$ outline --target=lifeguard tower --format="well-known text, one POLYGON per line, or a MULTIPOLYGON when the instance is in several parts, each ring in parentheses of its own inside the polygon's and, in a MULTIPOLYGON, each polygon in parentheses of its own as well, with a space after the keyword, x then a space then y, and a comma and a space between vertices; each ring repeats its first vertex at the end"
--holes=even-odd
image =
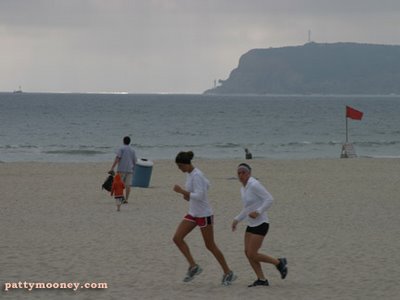
POLYGON ((347 142, 343 144, 342 147, 340 158, 356 158, 357 156, 354 147, 352 143, 347 143, 347 142))

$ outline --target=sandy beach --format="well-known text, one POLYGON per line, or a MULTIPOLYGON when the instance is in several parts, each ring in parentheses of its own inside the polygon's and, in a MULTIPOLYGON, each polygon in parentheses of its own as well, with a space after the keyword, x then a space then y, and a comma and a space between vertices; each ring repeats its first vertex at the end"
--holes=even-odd
POLYGON ((113 199, 101 187, 111 163, 0 163, 1 200, 0 205, 0 277, 1 299, 280 299, 398 299, 400 292, 400 159, 264 160, 252 160, 253 175, 265 185, 276 199, 269 213, 271 227, 261 251, 279 257, 284 256, 288 258, 289 274, 285 280, 281 280, 278 272, 270 265, 263 266, 270 283, 269 287, 246 288, 256 279, 243 253, 243 234, 246 224, 240 224, 238 231, 233 233, 230 227, 233 218, 241 209, 240 186, 235 173, 238 160, 198 160, 192 162, 203 171, 211 182, 210 198, 215 215, 215 240, 238 277, 231 287, 220 286, 222 271, 212 255, 205 249, 199 230, 195 229, 187 240, 195 258, 203 268, 203 273, 189 283, 182 282, 188 264, 171 240, 176 228, 186 212, 189 204, 172 191, 173 184, 183 184, 186 175, 180 172, 172 161, 155 161, 149 188, 133 188, 130 201, 118 213, 113 199), (5 289, 6 283, 107 283, 107 289, 32 289, 5 289))

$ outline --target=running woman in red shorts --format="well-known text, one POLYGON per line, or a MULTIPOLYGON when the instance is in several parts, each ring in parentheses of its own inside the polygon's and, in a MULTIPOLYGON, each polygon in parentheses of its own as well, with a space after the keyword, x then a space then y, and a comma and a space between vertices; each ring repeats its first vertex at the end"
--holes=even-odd
POLYGON ((208 196, 209 182, 202 172, 193 166, 191 162, 194 155, 192 151, 187 152, 180 152, 176 157, 175 161, 178 167, 182 172, 187 173, 185 188, 178 185, 174 186, 173 190, 182 195, 185 200, 189 202, 189 209, 188 213, 181 222, 178 227, 173 238, 174 242, 190 264, 186 275, 183 281, 187 282, 191 281, 194 277, 202 272, 201 267, 197 264, 192 256, 188 246, 184 239, 196 226, 199 226, 207 249, 212 253, 223 269, 224 274, 222 280, 222 285, 230 285, 236 279, 236 275, 230 269, 227 264, 223 254, 214 242, 213 219, 213 213, 208 200, 208 196))

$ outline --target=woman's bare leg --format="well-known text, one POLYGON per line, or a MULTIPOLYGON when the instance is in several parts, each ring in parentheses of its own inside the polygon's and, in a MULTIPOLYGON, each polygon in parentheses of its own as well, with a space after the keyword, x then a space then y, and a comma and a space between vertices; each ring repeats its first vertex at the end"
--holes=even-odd
POLYGON ((201 232, 207 249, 212 253, 221 266, 223 270, 224 274, 226 274, 231 271, 228 266, 225 259, 223 254, 217 246, 214 240, 214 234, 213 225, 208 225, 205 227, 201 228, 201 232))
POLYGON ((189 263, 190 267, 194 267, 196 264, 191 254, 189 247, 185 241, 184 240, 187 234, 188 234, 196 227, 196 223, 189 221, 185 220, 181 220, 183 221, 179 224, 174 236, 173 239, 174 242, 185 257, 189 263))
POLYGON ((259 250, 264 240, 264 236, 250 233, 246 231, 245 236, 245 254, 248 259, 250 264, 255 272, 258 278, 265 281, 265 277, 261 266, 261 262, 268 263, 275 265, 275 266, 279 264, 279 260, 270 256, 264 254, 258 253, 259 250))

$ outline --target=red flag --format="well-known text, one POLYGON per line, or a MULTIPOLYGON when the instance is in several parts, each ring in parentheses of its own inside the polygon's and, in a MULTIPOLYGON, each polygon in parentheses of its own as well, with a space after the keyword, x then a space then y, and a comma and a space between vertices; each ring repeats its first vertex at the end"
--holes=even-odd
POLYGON ((361 120, 363 116, 363 112, 357 110, 348 106, 346 106, 346 118, 350 118, 356 120, 361 120))

